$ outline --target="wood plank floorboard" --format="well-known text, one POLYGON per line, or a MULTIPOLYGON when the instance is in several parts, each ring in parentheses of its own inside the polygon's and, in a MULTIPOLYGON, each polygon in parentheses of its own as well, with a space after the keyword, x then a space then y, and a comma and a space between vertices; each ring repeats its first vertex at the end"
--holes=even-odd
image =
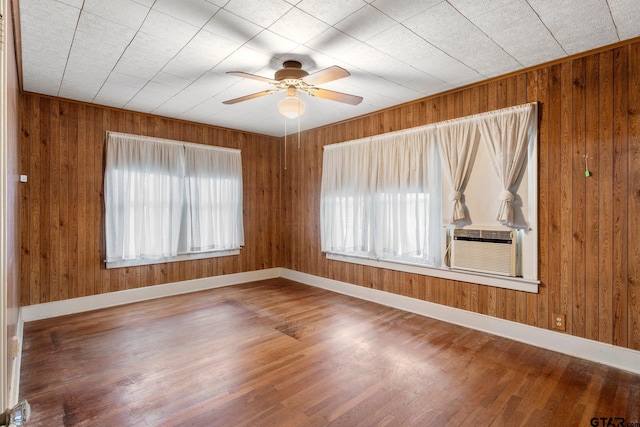
POLYGON ((29 426, 440 426, 594 425, 591 418, 624 418, 627 423, 640 423, 640 376, 631 373, 283 279, 272 279, 33 322, 25 323, 20 396, 29 400, 33 411, 29 426))

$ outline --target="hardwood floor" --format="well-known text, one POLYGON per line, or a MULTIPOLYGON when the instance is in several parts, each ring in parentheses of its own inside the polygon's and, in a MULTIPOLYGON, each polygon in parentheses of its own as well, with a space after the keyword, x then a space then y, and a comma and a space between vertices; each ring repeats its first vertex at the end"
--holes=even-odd
POLYGON ((640 376, 627 372, 435 320, 282 279, 273 279, 25 324, 20 395, 31 403, 32 413, 28 426, 320 426, 324 425, 395 426, 605 425, 609 418, 624 418, 627 423, 640 423, 640 376))

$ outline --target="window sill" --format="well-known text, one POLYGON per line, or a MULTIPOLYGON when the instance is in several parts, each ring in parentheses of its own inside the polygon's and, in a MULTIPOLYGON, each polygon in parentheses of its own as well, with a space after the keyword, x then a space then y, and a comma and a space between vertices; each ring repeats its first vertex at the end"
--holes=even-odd
POLYGON ((236 255, 241 254, 239 249, 234 250, 216 251, 177 255, 176 257, 156 259, 139 259, 122 261, 112 262, 106 262, 106 268, 109 269, 158 264, 163 263, 202 259, 236 255))
POLYGON ((405 263, 378 260, 332 253, 326 253, 326 257, 330 260, 346 262, 380 268, 446 279, 473 283, 483 285, 534 293, 538 293, 539 280, 516 277, 503 276, 458 270, 405 263))

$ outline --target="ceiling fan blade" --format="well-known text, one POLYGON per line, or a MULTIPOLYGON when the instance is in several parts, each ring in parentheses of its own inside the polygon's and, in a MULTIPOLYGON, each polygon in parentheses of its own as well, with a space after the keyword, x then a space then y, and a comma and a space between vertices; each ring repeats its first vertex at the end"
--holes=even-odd
POLYGON ((336 101, 353 105, 357 105, 361 103, 363 99, 362 97, 339 92, 318 88, 314 88, 307 92, 309 95, 329 100, 336 101))
POLYGON ((275 90, 268 90, 248 95, 233 99, 225 101, 222 103, 228 105, 237 103, 260 97, 267 95, 273 94, 282 91, 278 89, 273 89, 275 90))
POLYGON ((227 72, 227 74, 232 75, 239 77, 251 79, 256 80, 263 82, 277 85, 279 82, 276 80, 260 76, 239 71, 229 71, 231 72, 227 72))
POLYGON ((301 80, 309 85, 313 86, 332 81, 350 76, 350 73, 346 70, 338 66, 332 66, 330 67, 308 75, 301 79, 301 80))

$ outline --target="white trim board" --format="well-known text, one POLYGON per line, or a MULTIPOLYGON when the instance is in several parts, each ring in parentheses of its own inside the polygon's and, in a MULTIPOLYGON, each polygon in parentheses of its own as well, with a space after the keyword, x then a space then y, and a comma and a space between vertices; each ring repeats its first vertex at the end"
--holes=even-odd
POLYGON ((280 267, 261 270, 230 274, 152 286, 70 299, 22 307, 21 310, 23 322, 28 322, 111 307, 148 300, 227 286, 256 281, 281 277, 280 267))
POLYGON ((388 306, 454 324, 477 330, 576 357, 628 371, 633 373, 640 374, 640 351, 633 350, 544 329, 518 323, 485 315, 373 289, 282 268, 282 273, 281 277, 305 284, 388 306))
POLYGON ((99 309, 141 301, 255 281, 281 277, 301 283, 433 318, 561 353, 625 370, 640 375, 640 351, 633 350, 514 322, 485 315, 343 282, 283 268, 272 268, 263 270, 225 275, 103 294, 29 306, 21 308, 22 321, 26 322, 99 309))

